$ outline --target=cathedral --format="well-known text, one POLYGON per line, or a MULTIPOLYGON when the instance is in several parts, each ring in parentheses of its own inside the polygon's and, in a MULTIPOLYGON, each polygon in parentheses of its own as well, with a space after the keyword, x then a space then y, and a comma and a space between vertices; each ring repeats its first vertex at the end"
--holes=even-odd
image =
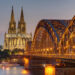
POLYGON ((11 16, 9 24, 8 33, 5 33, 4 38, 4 49, 6 49, 13 50, 17 48, 17 49, 21 49, 26 50, 26 46, 27 42, 31 41, 32 39, 32 35, 31 34, 27 34, 26 31, 26 24, 24 20, 23 8, 21 8, 21 14, 20 19, 18 23, 18 26, 16 26, 15 18, 14 13, 13 7, 12 6, 11 16))

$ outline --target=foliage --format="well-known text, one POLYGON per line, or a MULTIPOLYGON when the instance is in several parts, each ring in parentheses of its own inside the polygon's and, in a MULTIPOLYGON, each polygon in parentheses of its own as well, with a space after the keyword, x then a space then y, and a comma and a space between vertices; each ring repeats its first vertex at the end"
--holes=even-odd
POLYGON ((20 49, 16 49, 12 50, 12 51, 8 49, 3 49, 5 50, 0 50, 0 61, 2 59, 6 59, 10 58, 11 55, 22 55, 24 52, 24 50, 20 49))
POLYGON ((16 49, 18 48, 14 49, 12 52, 12 55, 19 55, 19 53, 24 53, 24 50, 20 49, 16 49))
POLYGON ((6 59, 10 57, 11 53, 11 51, 7 49, 6 49, 2 51, 0 51, 0 58, 2 59, 6 59))

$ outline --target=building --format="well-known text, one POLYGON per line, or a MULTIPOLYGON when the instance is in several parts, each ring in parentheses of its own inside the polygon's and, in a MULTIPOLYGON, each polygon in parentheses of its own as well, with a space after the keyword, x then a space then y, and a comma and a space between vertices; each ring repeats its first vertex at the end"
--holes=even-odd
POLYGON ((31 51, 31 49, 32 41, 28 41, 26 45, 26 49, 27 51, 31 51))
POLYGON ((26 44, 27 42, 32 40, 32 35, 31 34, 27 34, 26 31, 26 24, 24 20, 23 8, 21 8, 21 12, 20 21, 18 22, 18 26, 16 26, 15 18, 14 13, 13 6, 12 9, 11 16, 9 24, 8 33, 5 33, 5 34, 4 38, 5 36, 4 43, 4 49, 7 49, 12 50, 16 48, 21 49, 27 50, 26 49, 26 44), (17 28, 16 29, 16 27, 17 27, 17 28))

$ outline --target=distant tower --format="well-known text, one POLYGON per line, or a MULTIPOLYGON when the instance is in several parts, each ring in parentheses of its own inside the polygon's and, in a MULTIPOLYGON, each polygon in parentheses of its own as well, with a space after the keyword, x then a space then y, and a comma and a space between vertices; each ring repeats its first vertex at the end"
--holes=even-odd
POLYGON ((12 7, 11 18, 9 24, 8 34, 9 33, 11 34, 14 33, 12 34, 16 33, 16 24, 14 16, 13 5, 12 7))
POLYGON ((21 8, 21 13, 20 20, 18 24, 18 33, 25 34, 26 34, 26 25, 24 21, 24 19, 23 8, 21 8))

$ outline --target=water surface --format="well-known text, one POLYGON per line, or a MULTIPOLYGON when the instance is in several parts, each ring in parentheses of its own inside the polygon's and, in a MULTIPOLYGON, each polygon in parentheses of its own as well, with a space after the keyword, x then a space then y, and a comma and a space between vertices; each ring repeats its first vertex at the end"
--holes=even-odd
POLYGON ((31 75, 29 71, 24 69, 25 68, 20 66, 18 67, 5 67, 7 68, 4 67, 0 68, 0 75, 31 75))
MULTIPOLYGON (((0 75, 48 75, 50 74, 45 74, 44 70, 46 69, 43 69, 37 68, 30 70, 25 70, 25 68, 21 66, 17 67, 11 67, 3 68, 5 67, 0 68, 0 75)), ((67 67, 63 68, 55 68, 55 72, 54 70, 55 73, 53 74, 58 75, 75 75, 75 68, 73 67, 67 67)))

